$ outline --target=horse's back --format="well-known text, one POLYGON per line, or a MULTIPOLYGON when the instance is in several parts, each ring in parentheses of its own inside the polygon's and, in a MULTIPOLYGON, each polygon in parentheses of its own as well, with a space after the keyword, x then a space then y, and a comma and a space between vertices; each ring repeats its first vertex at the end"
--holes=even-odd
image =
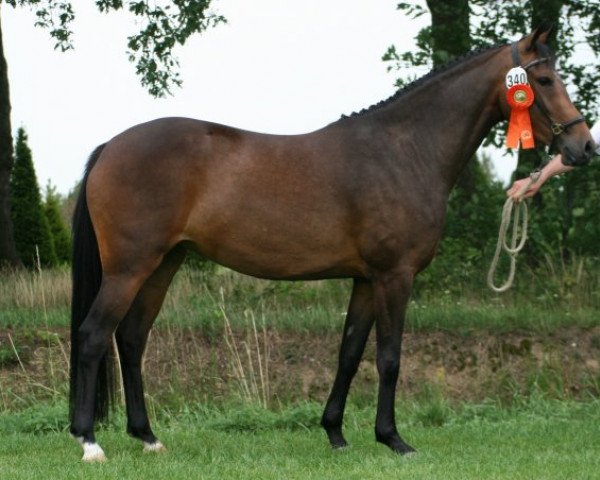
POLYGON ((223 264, 252 275, 277 278, 292 278, 356 274, 360 268, 355 245, 351 235, 352 225, 347 188, 343 181, 344 166, 336 157, 340 150, 334 135, 326 136, 320 132, 301 135, 270 135, 250 132, 212 123, 182 118, 168 118, 157 120, 131 128, 108 143, 88 179, 88 197, 92 218, 100 237, 98 242, 109 250, 131 251, 140 247, 130 243, 130 238, 142 238, 148 248, 167 250, 181 241, 191 241, 202 254, 223 264))

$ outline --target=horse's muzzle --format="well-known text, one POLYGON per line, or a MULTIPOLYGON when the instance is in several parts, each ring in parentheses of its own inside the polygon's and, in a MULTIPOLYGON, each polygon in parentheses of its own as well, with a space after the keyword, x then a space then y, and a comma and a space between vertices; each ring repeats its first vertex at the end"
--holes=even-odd
POLYGON ((565 144, 561 150, 562 158, 562 164, 570 166, 583 166, 589 163, 594 154, 594 152, 597 147, 594 141, 590 139, 585 142, 580 148, 565 144))

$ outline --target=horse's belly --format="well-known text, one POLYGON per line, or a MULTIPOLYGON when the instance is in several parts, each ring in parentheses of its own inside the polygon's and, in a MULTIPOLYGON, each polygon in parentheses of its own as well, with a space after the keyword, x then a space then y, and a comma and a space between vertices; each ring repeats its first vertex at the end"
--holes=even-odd
POLYGON ((317 218, 309 218, 305 215, 295 216, 294 213, 277 215, 275 211, 259 215, 251 211, 239 211, 194 221, 189 226, 186 238, 194 243, 202 254, 223 265, 249 275, 268 278, 313 278, 336 277, 359 275, 362 269, 361 262, 350 236, 344 233, 333 219, 327 222, 317 218))

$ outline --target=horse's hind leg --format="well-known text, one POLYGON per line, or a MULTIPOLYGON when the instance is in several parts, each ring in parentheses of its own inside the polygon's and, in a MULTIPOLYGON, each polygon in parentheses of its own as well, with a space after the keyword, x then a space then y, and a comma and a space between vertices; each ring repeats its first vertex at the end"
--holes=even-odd
POLYGON ((78 331, 78 347, 77 372, 71 428, 71 433, 81 444, 84 450, 83 461, 105 461, 104 453, 96 442, 93 429, 96 406, 96 393, 98 373, 101 360, 109 349, 113 334, 118 324, 127 312, 134 298, 147 275, 140 270, 136 270, 135 274, 131 272, 105 275, 98 293, 84 321, 78 331))
POLYGON ((185 250, 181 245, 168 252, 161 264, 146 281, 140 290, 126 316, 119 325, 116 332, 116 340, 118 348, 125 393, 127 416, 127 432, 132 436, 141 440, 144 444, 144 451, 160 451, 164 450, 162 443, 158 441, 151 429, 145 404, 142 375, 142 359, 150 329, 162 305, 165 295, 174 275, 180 266, 185 256, 185 250))
POLYGON ((335 448, 343 447, 347 445, 342 433, 342 422, 347 397, 351 382, 358 368, 368 336, 374 321, 372 295, 372 285, 367 281, 356 279, 354 285, 346 319, 340 351, 337 373, 321 422, 327 433, 331 446, 335 448))

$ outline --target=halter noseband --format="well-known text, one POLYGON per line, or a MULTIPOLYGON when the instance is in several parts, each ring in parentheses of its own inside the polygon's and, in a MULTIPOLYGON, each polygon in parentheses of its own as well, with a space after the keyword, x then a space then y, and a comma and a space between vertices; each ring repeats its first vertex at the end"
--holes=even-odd
MULTIPOLYGON (((551 146, 554 142, 554 137, 558 136, 567 131, 567 129, 574 125, 586 121, 582 115, 566 122, 561 123, 554 120, 551 116, 548 110, 541 101, 539 96, 535 95, 534 103, 538 108, 550 122, 553 135, 551 146)), ((517 41, 511 44, 512 58, 514 66, 521 66, 521 62, 518 50, 518 46, 517 41)), ((542 63, 546 63, 549 61, 549 57, 542 57, 534 60, 522 67, 525 71, 542 63)))

